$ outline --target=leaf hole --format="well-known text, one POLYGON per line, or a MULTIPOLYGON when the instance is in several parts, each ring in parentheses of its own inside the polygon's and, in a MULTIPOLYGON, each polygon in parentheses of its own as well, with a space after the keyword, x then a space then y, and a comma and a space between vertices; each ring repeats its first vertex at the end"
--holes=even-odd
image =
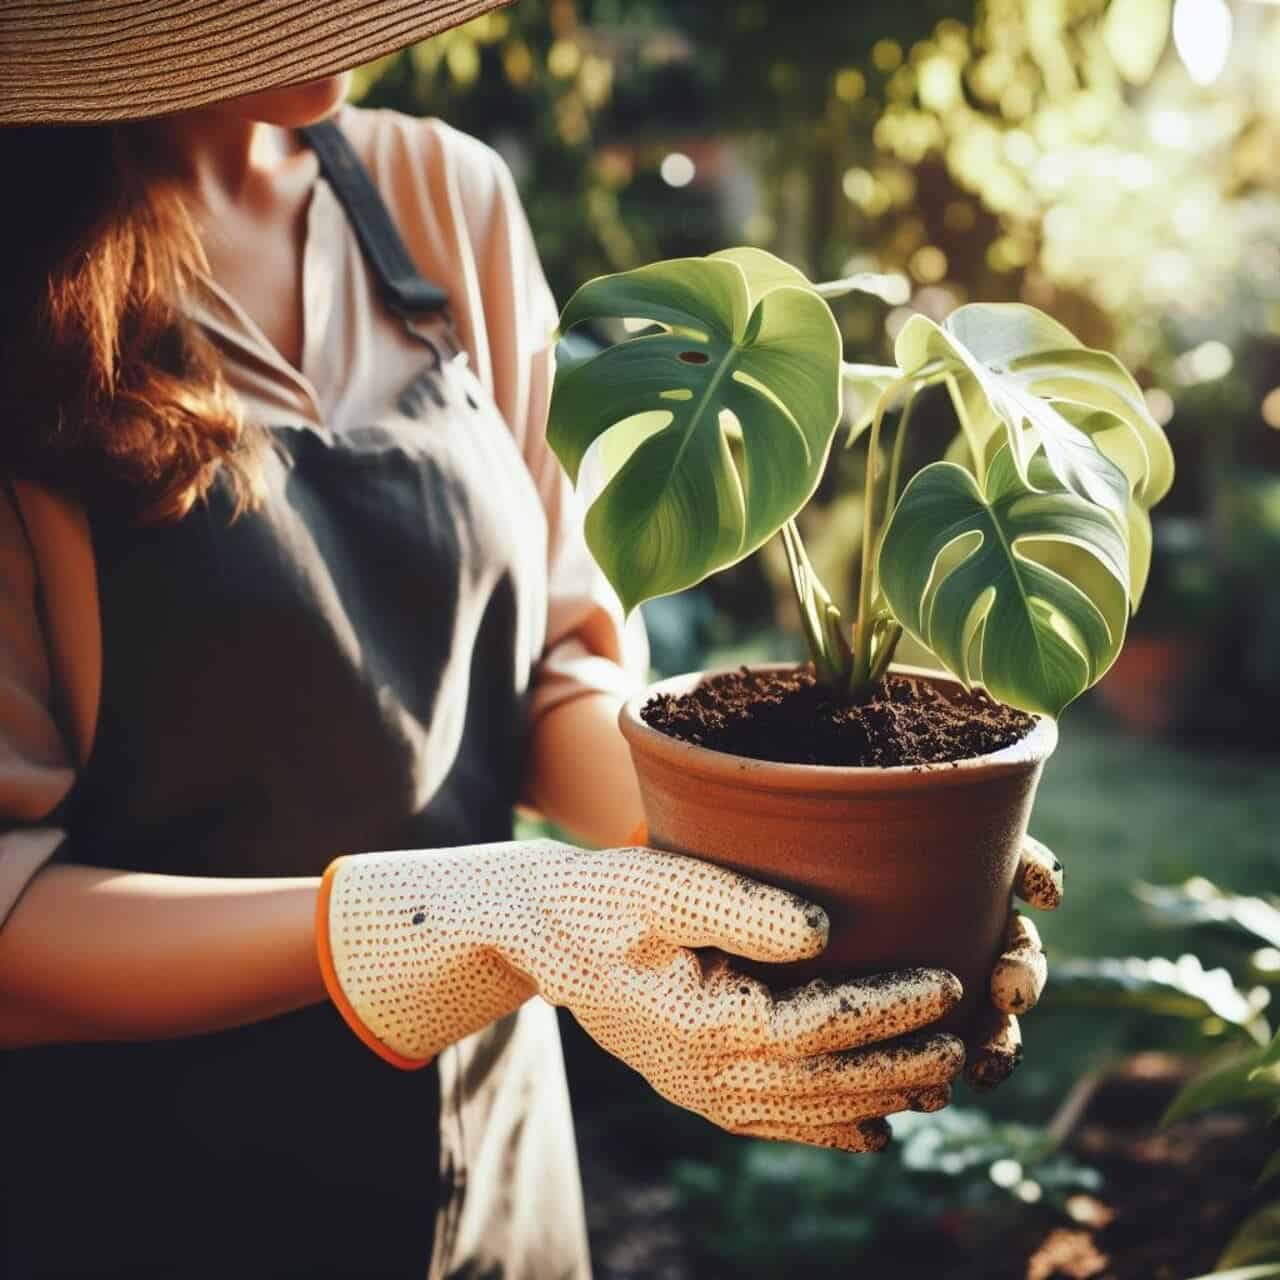
POLYGON ((703 365, 709 362, 709 356, 702 352, 692 350, 689 350, 678 353, 678 359, 686 364, 703 365))

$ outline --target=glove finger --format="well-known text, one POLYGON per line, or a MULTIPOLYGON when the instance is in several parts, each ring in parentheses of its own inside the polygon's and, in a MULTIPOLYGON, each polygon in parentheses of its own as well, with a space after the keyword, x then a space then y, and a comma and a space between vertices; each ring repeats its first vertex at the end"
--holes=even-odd
POLYGON ((932 1110, 944 1104, 949 1084, 964 1064, 964 1047, 955 1037, 937 1034, 913 1037, 899 1044, 787 1063, 754 1058, 738 1059, 724 1065, 710 1084, 709 1096, 716 1101, 707 1112, 735 1132, 744 1124, 766 1123, 788 1127, 841 1124, 910 1109, 932 1110))
POLYGON ((866 1153, 883 1151, 890 1141, 891 1131, 887 1121, 879 1118, 843 1124, 827 1124, 815 1126, 790 1126, 767 1123, 754 1123, 735 1127, 732 1131, 741 1135, 838 1149, 852 1153, 866 1153))
MULTIPOLYGON (((739 1058, 725 1064, 716 1075, 716 1083, 744 1098, 773 1098, 824 1099, 840 1095, 899 1096, 946 1087, 962 1065, 962 1047, 956 1038, 940 1034, 932 1037, 914 1037, 902 1043, 910 1056, 904 1055, 894 1075, 886 1079, 881 1058, 868 1062, 868 1057, 882 1052, 876 1049, 827 1054, 791 1062, 774 1061, 757 1057, 739 1058)), ((884 1046, 890 1054, 900 1046, 884 1046)))
POLYGON ((788 891, 747 878, 735 872, 680 855, 648 855, 662 860, 657 872, 650 873, 645 912, 650 923, 664 939, 688 948, 714 947, 734 955, 765 962, 785 963, 814 957, 825 948, 830 924, 825 911, 788 891))
POLYGON ((851 1083, 856 1080, 862 1088, 884 1091, 905 1090, 948 1084, 959 1075, 966 1061, 965 1045, 958 1037, 945 1033, 918 1033, 890 1044, 848 1051, 829 1056, 849 1059, 851 1063, 844 1078, 851 1083))
POLYGON ((892 1039, 940 1019, 958 1003, 963 993, 959 979, 945 970, 912 969, 831 985, 819 980, 777 997, 769 1014, 769 1033, 775 1055, 796 1058, 855 1048, 877 1041, 892 1039))
POLYGON ((746 1125, 768 1124, 791 1130, 853 1124, 858 1121, 875 1119, 907 1111, 933 1111, 945 1104, 944 1096, 947 1086, 938 1086, 927 1090, 863 1091, 842 1092, 831 1088, 819 1096, 800 1097, 784 1094, 738 1096, 721 1111, 729 1128, 736 1132, 746 1125))
POLYGON ((1038 932, 1033 923, 1016 912, 1012 917, 1006 937, 1006 948, 997 961, 992 973, 990 987, 992 1000, 997 1009, 1009 1014, 1025 1013, 1033 1009, 1038 1002, 1047 980, 1047 963, 1038 932))
POLYGON ((984 1016, 973 1042, 974 1046, 965 1075, 967 1082, 976 1089, 985 1090, 993 1088, 1005 1080, 1020 1063, 1023 1053, 1021 1033, 1017 1018, 992 1008, 984 1016))
MULTIPOLYGON (((825 1106, 833 1108, 832 1114, 818 1116, 813 1123, 829 1119, 855 1119, 861 1116, 886 1115, 905 1109, 933 1110, 944 1104, 950 1088, 946 1082, 909 1087, 892 1083, 888 1088, 867 1088, 865 1063, 853 1053, 823 1055, 795 1062, 781 1062, 757 1058, 739 1058, 725 1065, 716 1075, 716 1085, 731 1093, 737 1103, 749 1108, 780 1100, 784 1105, 825 1106), (935 1100, 940 1093, 944 1099, 929 1106, 916 1106, 917 1101, 935 1100), (834 1108, 866 1107, 836 1114, 834 1108), (896 1105, 877 1110, 877 1106, 892 1100, 896 1105)), ((782 1116, 764 1113, 750 1118, 777 1119, 782 1116)), ((930 1074, 931 1066, 924 1065, 921 1074, 930 1074)), ((949 1068, 944 1064, 938 1067, 939 1076, 949 1068)))
POLYGON ((1045 845, 1029 835, 1025 835, 1020 852, 1020 862, 1015 876, 1014 889, 1017 896, 1036 909, 1053 910, 1060 906, 1064 891, 1063 881, 1064 871, 1062 864, 1045 845))

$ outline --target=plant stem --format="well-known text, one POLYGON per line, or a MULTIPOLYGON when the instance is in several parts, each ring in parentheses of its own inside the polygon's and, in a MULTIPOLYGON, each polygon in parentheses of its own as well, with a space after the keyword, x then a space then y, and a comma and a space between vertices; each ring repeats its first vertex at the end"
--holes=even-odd
POLYGON ((891 458, 889 476, 885 500, 885 508, 886 518, 891 514, 899 495, 899 483, 902 459, 908 426, 919 389, 918 385, 912 385, 906 396, 897 427, 891 458))
POLYGON ((910 377, 896 381, 885 388, 877 402, 870 429, 864 489, 863 538, 857 619, 855 624, 854 661, 850 691, 855 694, 868 688, 872 681, 872 653, 875 547, 879 535, 875 516, 875 483, 880 431, 888 406, 903 387, 912 385, 910 377))
POLYGON ((783 526, 781 532, 808 646, 818 681, 840 689, 847 685, 853 661, 852 649, 844 634, 841 617, 813 568, 806 551, 797 525, 792 519, 783 526))
POLYGON ((902 626, 895 621, 888 620, 877 637, 879 642, 872 657, 872 661, 870 677, 872 684, 878 684, 886 673, 895 653, 903 632, 902 626))

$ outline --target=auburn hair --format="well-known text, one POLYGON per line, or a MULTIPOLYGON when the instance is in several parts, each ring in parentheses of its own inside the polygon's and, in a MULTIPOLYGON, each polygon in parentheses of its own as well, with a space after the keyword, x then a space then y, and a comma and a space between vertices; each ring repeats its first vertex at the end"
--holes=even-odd
POLYGON ((9 231, 0 244, 0 279, 7 282, 0 320, 0 468, 13 477, 39 482, 95 506, 147 523, 177 520, 206 492, 220 469, 229 477, 238 512, 255 500, 258 449, 224 377, 215 351, 184 312, 181 299, 207 265, 193 222, 176 188, 147 172, 145 125, 121 125, 0 128, 0 169, 15 181, 9 205, 9 231))

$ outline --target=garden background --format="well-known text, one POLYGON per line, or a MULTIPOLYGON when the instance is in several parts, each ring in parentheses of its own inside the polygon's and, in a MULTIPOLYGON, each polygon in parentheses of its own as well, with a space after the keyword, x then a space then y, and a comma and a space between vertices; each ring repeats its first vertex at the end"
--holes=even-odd
MULTIPOLYGON (((819 280, 870 271, 875 292, 835 304, 849 359, 880 363, 912 311, 940 319, 966 300, 1029 302, 1055 315, 1090 345, 1114 349, 1135 372, 1175 448, 1179 478, 1155 517, 1152 580, 1120 661, 1096 691, 1064 714, 1062 743, 1047 769, 1032 828, 1067 864, 1067 904, 1040 924, 1051 956, 1049 992, 1023 1026, 1028 1058, 1012 1081, 990 1096, 964 1092, 947 1112, 898 1120, 893 1154, 875 1159, 729 1138, 670 1106, 565 1025, 597 1274, 605 1280, 733 1276, 1110 1277, 1175 1280, 1210 1272, 1234 1237, 1225 1265, 1280 1259, 1276 1184, 1255 1185, 1273 1138, 1266 1110, 1212 1111, 1160 1129, 1164 1107, 1196 1071, 1268 1042, 1280 1017, 1267 998, 1280 988, 1279 846, 1280 573, 1280 5, 1248 0, 919 0, 913 3, 741 0, 519 0, 519 4, 361 70, 354 95, 365 104, 439 116, 495 145, 512 167, 558 301, 592 275, 740 243, 771 249, 819 280)), ((659 673, 803 652, 781 550, 771 548, 700 588, 645 607, 659 673)), ((837 451, 801 524, 815 564, 843 607, 857 592, 862 453, 837 451)), ((924 429, 913 437, 922 450, 946 443, 924 429)))

